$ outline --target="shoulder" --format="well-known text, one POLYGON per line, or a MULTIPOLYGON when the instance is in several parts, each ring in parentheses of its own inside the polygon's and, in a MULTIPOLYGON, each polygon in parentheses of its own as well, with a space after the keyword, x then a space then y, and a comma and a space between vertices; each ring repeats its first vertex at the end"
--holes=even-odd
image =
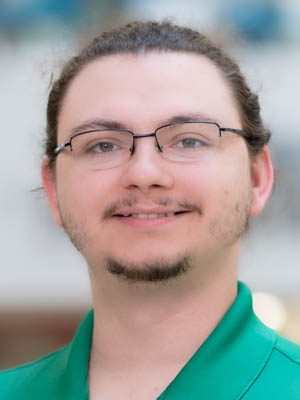
POLYGON ((277 339, 274 345, 274 347, 269 360, 265 367, 266 373, 270 372, 273 376, 273 380, 275 378, 280 382, 284 381, 288 384, 296 385, 299 393, 299 400, 300 398, 300 346, 297 344, 277 334, 277 339))
POLYGON ((277 337, 269 357, 256 380, 249 389, 246 398, 250 400, 264 397, 266 398, 292 400, 300 400, 300 346, 285 338, 279 335, 276 335, 277 337))
POLYGON ((82 398, 86 399, 87 387, 88 362, 89 358, 93 327, 93 310, 90 311, 80 325, 72 341, 62 348, 35 361, 16 368, 0 372, 0 400, 65 400, 77 398, 82 398))
POLYGON ((274 348, 275 353, 277 352, 284 358, 289 360, 292 364, 296 366, 300 369, 300 345, 297 344, 290 341, 283 337, 278 335, 277 338, 274 348))
POLYGON ((48 392, 52 399, 53 393, 49 393, 48 387, 51 388, 58 387, 60 383, 66 364, 69 351, 69 344, 57 351, 47 355, 42 358, 15 368, 6 370, 0 372, 0 400, 33 400, 42 398, 46 400, 48 398, 46 394, 48 392))

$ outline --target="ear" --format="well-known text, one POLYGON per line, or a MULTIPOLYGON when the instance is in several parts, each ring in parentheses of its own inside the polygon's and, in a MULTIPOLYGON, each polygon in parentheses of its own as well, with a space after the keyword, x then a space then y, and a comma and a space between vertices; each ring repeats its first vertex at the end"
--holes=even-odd
POLYGON ((273 169, 272 162, 269 150, 266 145, 261 152, 257 155, 253 157, 252 162, 251 170, 252 176, 252 203, 250 213, 253 216, 258 214, 261 212, 270 196, 272 189, 274 181, 274 174, 273 169))
POLYGON ((55 173, 55 168, 49 166, 49 159, 47 158, 43 160, 42 165, 42 178, 44 189, 46 193, 48 201, 56 222, 61 228, 62 226, 62 222, 59 211, 58 202, 55 173))

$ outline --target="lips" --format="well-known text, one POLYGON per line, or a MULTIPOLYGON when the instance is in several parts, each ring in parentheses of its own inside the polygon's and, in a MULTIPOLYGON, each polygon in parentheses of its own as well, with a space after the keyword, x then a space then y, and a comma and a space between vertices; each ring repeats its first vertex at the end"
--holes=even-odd
POLYGON ((112 220, 121 225, 118 226, 125 226, 131 229, 147 230, 145 231, 149 233, 149 229, 154 229, 169 225, 178 220, 181 220, 186 215, 191 214, 191 210, 173 210, 151 209, 143 209, 133 209, 119 210, 114 214, 112 216, 112 220))
POLYGON ((188 211, 174 211, 176 212, 158 213, 124 213, 116 214, 113 216, 120 217, 129 217, 141 219, 155 219, 168 217, 172 217, 172 216, 181 214, 186 212, 188 211))

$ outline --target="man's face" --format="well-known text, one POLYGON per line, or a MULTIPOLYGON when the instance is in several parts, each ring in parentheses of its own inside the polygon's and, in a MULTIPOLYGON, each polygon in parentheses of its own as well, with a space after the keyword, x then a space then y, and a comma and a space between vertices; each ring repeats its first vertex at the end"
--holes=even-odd
MULTIPOLYGON (((84 255, 91 269, 95 271, 103 269, 104 259, 109 258, 139 269, 159 264, 163 266, 187 257, 199 266, 220 259, 231 251, 236 251, 238 239, 244 230, 251 208, 252 189, 250 163, 247 147, 242 137, 233 134, 223 139, 219 148, 199 161, 192 163, 173 162, 163 159, 155 147, 154 137, 136 140, 135 153, 127 163, 112 169, 96 170, 85 168, 77 163, 67 147, 57 158, 52 203, 57 222, 64 227, 74 243, 84 255), (138 214, 160 214, 179 212, 185 212, 170 216, 144 219, 143 215, 124 217, 119 215, 138 214)), ((87 121, 100 120, 114 121, 139 134, 149 133, 176 116, 184 116, 188 119, 197 114, 200 119, 212 119, 224 127, 242 129, 238 110, 230 90, 218 69, 205 57, 188 54, 167 53, 151 54, 137 56, 127 55, 109 56, 93 62, 87 66, 75 77, 65 96, 58 126, 58 144, 68 141, 72 130, 87 121)))

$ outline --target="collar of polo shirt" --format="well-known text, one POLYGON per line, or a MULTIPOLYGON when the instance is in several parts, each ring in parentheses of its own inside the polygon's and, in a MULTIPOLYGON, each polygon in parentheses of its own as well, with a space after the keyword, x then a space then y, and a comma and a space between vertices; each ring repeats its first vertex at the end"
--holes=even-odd
MULTIPOLYGON (((238 282, 238 295, 235 301, 212 333, 164 391, 156 400, 177 400, 181 399, 196 400, 206 400, 217 399, 227 400, 238 399, 251 385, 257 378, 267 361, 273 348, 276 337, 275 332, 266 327, 258 320, 253 311, 251 292, 245 284, 238 282)), ((71 345, 66 372, 66 376, 70 393, 70 399, 72 398, 71 393, 82 394, 82 400, 88 400, 88 365, 93 323, 93 312, 91 311, 81 325, 71 345)))
MULTIPOLYGON (((265 326, 255 315, 252 306, 252 296, 250 291, 244 283, 238 281, 238 295, 229 309, 215 329, 167 387, 157 400, 237 400, 243 398, 252 399, 271 397, 262 397, 266 390, 276 392, 275 398, 295 399, 295 393, 299 394, 297 387, 300 360, 299 347, 278 336, 276 332, 265 326), (282 385, 282 372, 290 383, 288 391, 291 397, 286 397, 286 391, 287 385, 282 385), (269 359, 275 347, 275 343, 280 346, 274 357, 272 366, 268 366, 269 359), (266 376, 258 386, 256 385, 263 370, 266 376), (278 360, 279 353, 282 357, 278 360)), ((12 370, 5 371, 0 374, 0 400, 14 400, 18 399, 27 400, 89 400, 88 379, 88 369, 93 330, 93 321, 94 317, 92 309, 87 315, 81 324, 72 342, 61 349, 39 360, 12 370)))

